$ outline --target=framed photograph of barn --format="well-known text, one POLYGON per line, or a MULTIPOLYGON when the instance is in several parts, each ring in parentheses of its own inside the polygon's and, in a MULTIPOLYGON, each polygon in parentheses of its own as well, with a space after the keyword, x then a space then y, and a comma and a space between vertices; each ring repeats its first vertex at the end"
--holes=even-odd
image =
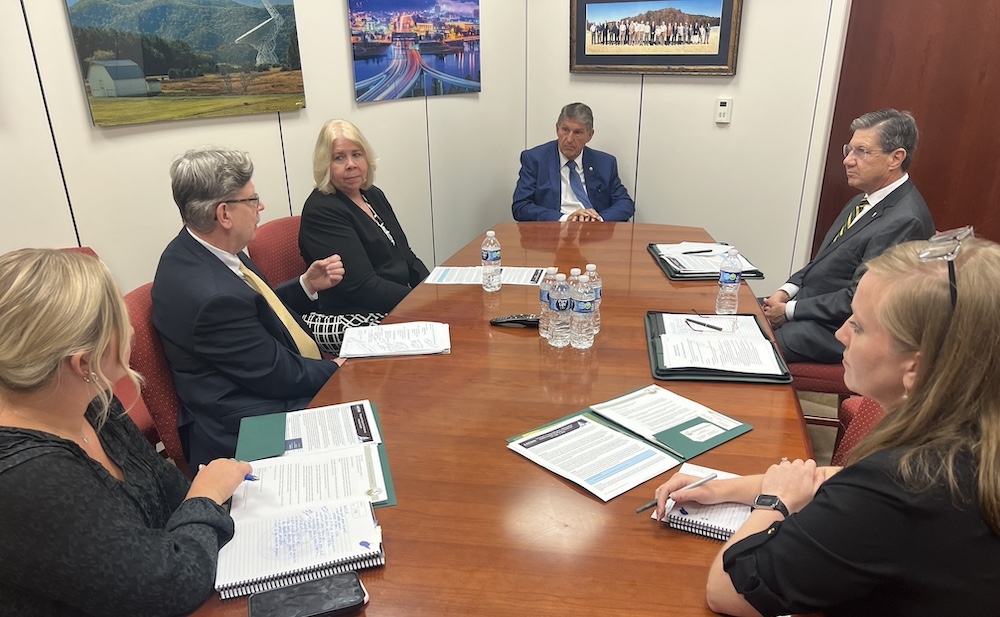
POLYGON ((94 124, 101 127, 162 121, 298 110, 306 105, 298 48, 293 0, 244 0, 230 3, 210 2, 190 3, 177 0, 154 0, 115 3, 115 10, 108 10, 106 0, 66 0, 80 71, 94 124))
POLYGON ((675 74, 735 76, 742 0, 570 0, 570 72, 675 74))

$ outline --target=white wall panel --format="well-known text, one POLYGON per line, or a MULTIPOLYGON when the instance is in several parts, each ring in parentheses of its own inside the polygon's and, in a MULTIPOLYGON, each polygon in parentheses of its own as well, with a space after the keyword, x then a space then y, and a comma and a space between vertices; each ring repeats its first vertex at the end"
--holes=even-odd
MULTIPOLYGON (((482 32, 480 55, 482 70, 483 88, 481 93, 432 97, 428 101, 428 121, 433 198, 436 263, 442 262, 472 239, 497 223, 512 220, 511 199, 516 182, 525 128, 525 10, 529 0, 481 0, 482 32)), ((430 267, 430 256, 421 255, 430 267)))
POLYGON ((70 211, 60 175, 53 143, 47 120, 20 2, 9 0, 0 4, 0 57, 5 58, 1 72, 3 85, 0 89, 0 166, 4 179, 4 195, 0 209, 0 253, 27 246, 65 247, 77 244, 70 211))

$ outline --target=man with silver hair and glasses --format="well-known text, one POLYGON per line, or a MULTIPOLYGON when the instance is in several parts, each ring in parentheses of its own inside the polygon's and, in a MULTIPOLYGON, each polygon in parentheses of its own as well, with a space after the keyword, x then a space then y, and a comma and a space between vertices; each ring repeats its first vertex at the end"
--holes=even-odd
POLYGON ((513 197, 512 212, 516 221, 627 221, 634 215, 635 205, 619 178, 616 158, 612 155, 585 147, 594 135, 594 120, 592 110, 584 103, 571 103, 562 109, 557 120, 557 139, 523 152, 520 157, 521 167, 513 197))
POLYGON ((304 408, 340 365, 336 361, 323 359, 308 327, 298 315, 308 311, 320 292, 341 282, 345 270, 338 254, 313 262, 302 276, 272 290, 244 250, 254 236, 264 205, 251 180, 254 165, 247 153, 223 148, 207 147, 190 150, 175 160, 170 169, 173 197, 185 226, 163 251, 152 286, 153 322, 162 342, 182 407, 178 427, 188 460, 194 468, 216 458, 234 456, 240 418, 304 408))
POLYGON ((879 255, 892 246, 907 241, 929 238, 934 232, 934 223, 925 202, 907 174, 919 139, 914 116, 908 112, 887 109, 864 114, 851 123, 853 134, 849 144, 842 146, 848 185, 863 192, 849 201, 827 233, 816 257, 763 302, 764 312, 775 331, 777 341, 787 362, 814 362, 835 364, 842 361, 844 347, 833 335, 851 314, 851 303, 863 263, 879 255))

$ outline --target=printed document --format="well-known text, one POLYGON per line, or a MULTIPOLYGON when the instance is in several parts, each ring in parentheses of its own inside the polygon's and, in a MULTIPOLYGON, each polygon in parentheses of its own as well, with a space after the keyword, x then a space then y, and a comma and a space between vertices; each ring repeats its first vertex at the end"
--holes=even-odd
POLYGON ((377 357, 451 353, 449 324, 434 322, 408 322, 395 324, 348 328, 345 332, 340 353, 340 358, 377 357))
POLYGON ((381 440, 371 403, 369 399, 290 412, 286 413, 285 440, 285 454, 299 454, 325 451, 337 448, 370 443, 379 444, 381 440))
MULTIPOLYGON (((463 267, 437 266, 425 280, 425 284, 459 284, 482 285, 482 266, 463 267)), ((517 267, 501 266, 501 283, 507 285, 539 285, 544 275, 545 268, 517 267)))
POLYGON ((783 374, 772 344, 763 334, 752 315, 711 316, 676 314, 663 314, 664 334, 660 334, 663 367, 667 369, 686 368, 704 368, 754 374, 779 375, 783 374))
POLYGON ((678 465, 679 461, 649 444, 603 424, 585 414, 579 414, 517 437, 508 444, 509 448, 545 468, 583 487, 605 502, 678 465))

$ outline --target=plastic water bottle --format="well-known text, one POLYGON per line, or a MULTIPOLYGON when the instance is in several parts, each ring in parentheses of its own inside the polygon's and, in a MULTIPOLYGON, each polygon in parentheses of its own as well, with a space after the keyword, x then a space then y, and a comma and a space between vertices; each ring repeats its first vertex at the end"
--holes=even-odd
POLYGON ((551 266, 546 269, 545 274, 539 286, 539 333, 541 337, 548 338, 550 332, 549 328, 550 320, 549 293, 556 277, 557 271, 557 267, 551 266))
POLYGON ((590 283, 593 290, 595 299, 593 315, 593 330, 595 335, 600 332, 601 321, 600 312, 602 293, 602 288, 603 282, 597 271, 596 264, 591 263, 586 265, 586 273, 590 278, 590 283))
POLYGON ((570 344, 577 349, 588 349, 593 345, 594 337, 593 323, 594 299, 594 293, 588 275, 580 275, 578 284, 573 293, 573 311, 571 316, 570 337, 570 344))
POLYGON ((555 282, 549 292, 550 320, 548 341, 550 346, 560 348, 566 347, 570 341, 570 325, 572 305, 572 300, 566 280, 566 275, 562 273, 557 273, 555 282))
POLYGON ((491 230, 486 232, 486 237, 482 245, 481 252, 483 275, 482 285, 484 290, 488 292, 492 292, 499 291, 501 287, 501 247, 499 242, 496 238, 495 231, 491 230))
POLYGON ((571 268, 569 274, 567 278, 567 283, 571 290, 572 291, 578 284, 580 276, 582 272, 580 268, 571 268))
POLYGON ((738 307, 738 296, 742 275, 742 267, 738 250, 731 247, 720 267, 719 289, 716 304, 716 314, 723 315, 736 314, 738 307))

